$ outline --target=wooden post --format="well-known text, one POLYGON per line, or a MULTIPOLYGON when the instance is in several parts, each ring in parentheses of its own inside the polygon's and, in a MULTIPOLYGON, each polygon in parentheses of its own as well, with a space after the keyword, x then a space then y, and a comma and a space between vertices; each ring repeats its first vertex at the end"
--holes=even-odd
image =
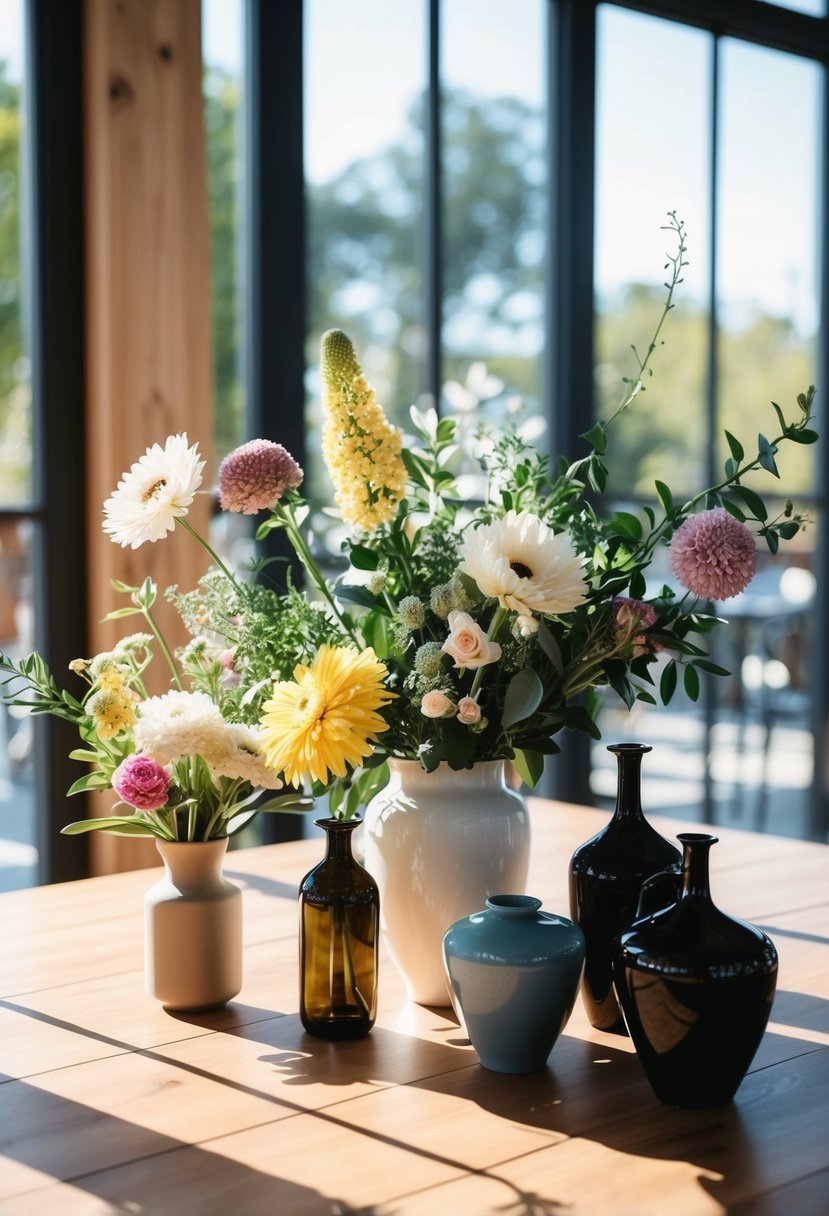
MULTIPOLYGON (((85 0, 85 72, 88 448, 87 527, 89 562, 90 641, 92 654, 111 647, 123 634, 143 629, 141 617, 101 624, 105 614, 129 602, 110 588, 113 577, 136 586, 149 574, 159 586, 158 620, 171 646, 185 641, 178 618, 163 601, 163 590, 172 582, 191 589, 208 564, 203 549, 182 529, 134 551, 121 549, 102 532, 102 504, 122 475, 153 441, 163 444, 168 435, 185 430, 208 461, 203 485, 209 489, 213 475, 208 233, 205 144, 202 91, 200 0, 85 0)), ((91 866, 96 873, 159 864, 153 843, 95 833, 91 866)), ((210 495, 199 495, 188 517, 205 536, 210 512, 210 495)), ((170 686, 157 660, 159 680, 154 692, 170 686)), ((109 809, 103 796, 94 796, 102 813, 109 809)))

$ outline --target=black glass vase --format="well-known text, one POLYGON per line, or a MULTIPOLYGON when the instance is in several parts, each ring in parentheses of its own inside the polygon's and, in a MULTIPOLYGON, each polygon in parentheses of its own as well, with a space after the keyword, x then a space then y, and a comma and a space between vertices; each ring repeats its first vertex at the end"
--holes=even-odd
POLYGON ((299 888, 300 1016, 305 1030, 326 1039, 360 1038, 371 1030, 376 1016, 379 933, 379 891, 374 879, 353 857, 350 837, 361 820, 317 819, 316 823, 326 831, 326 852, 323 860, 306 875, 299 888))
POLYGON ((673 868, 679 873, 681 852, 646 821, 641 806, 641 758, 653 749, 640 743, 611 744, 608 749, 617 758, 617 798, 613 817, 606 827, 576 849, 570 861, 570 914, 583 930, 586 945, 585 964, 582 980, 582 996, 591 1025, 599 1029, 624 1033, 625 1027, 613 984, 613 946, 618 935, 630 925, 636 914, 642 883, 656 873, 673 868))
POLYGON ((709 851, 717 836, 686 832, 678 837, 683 846, 682 873, 656 877, 643 888, 640 909, 643 913, 620 938, 615 950, 614 975, 628 1030, 655 1095, 664 1103, 689 1108, 713 1108, 729 1103, 744 1078, 767 1025, 776 986, 778 959, 774 943, 761 929, 720 912, 711 899, 709 880, 709 851))

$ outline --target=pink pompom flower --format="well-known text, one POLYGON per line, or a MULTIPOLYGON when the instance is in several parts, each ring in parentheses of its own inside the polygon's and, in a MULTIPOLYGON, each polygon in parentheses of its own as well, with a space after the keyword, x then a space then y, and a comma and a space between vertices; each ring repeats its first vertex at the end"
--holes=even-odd
POLYGON ((226 456, 220 464, 218 472, 220 503, 223 510, 246 514, 254 514, 275 505, 288 489, 298 488, 304 477, 302 469, 284 447, 268 440, 255 439, 240 446, 226 456))
POLYGON ((679 528, 671 541, 670 550, 671 568, 681 584, 699 598, 719 601, 733 597, 743 591, 753 578, 756 568, 756 553, 754 537, 747 526, 719 507, 690 516, 679 528))
POLYGON ((133 753, 124 759, 112 775, 112 787, 122 801, 138 809, 149 812, 159 810, 167 804, 170 782, 170 774, 166 768, 142 753, 133 753))

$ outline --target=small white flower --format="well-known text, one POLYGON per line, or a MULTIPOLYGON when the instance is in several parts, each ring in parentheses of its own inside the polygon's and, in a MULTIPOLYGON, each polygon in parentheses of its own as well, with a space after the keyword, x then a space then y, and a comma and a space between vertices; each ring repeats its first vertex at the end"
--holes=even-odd
POLYGON ((535 634, 539 628, 539 623, 537 619, 531 616, 522 615, 518 615, 515 620, 513 627, 514 636, 522 638, 528 638, 535 634))
POLYGON ((485 633, 469 614, 458 611, 451 611, 448 616, 450 634, 440 649, 453 659, 456 669, 475 669, 499 660, 501 656, 501 646, 489 640, 485 633))
POLYGON ((112 496, 105 501, 103 528, 115 543, 136 549, 146 541, 154 542, 163 538, 174 528, 176 519, 185 516, 202 479, 204 461, 200 460, 197 445, 189 447, 186 433, 168 437, 163 449, 158 443, 148 447, 144 455, 123 476, 112 496))
POLYGON ((460 571, 471 577, 485 596, 497 598, 502 607, 524 616, 540 613, 559 614, 569 612, 584 602, 583 559, 575 553, 568 532, 555 533, 538 517, 527 512, 508 511, 503 518, 490 524, 468 529, 462 542, 460 571))
POLYGON ((421 713, 425 716, 432 719, 455 717, 456 707, 449 697, 437 690, 425 693, 421 702, 421 713))

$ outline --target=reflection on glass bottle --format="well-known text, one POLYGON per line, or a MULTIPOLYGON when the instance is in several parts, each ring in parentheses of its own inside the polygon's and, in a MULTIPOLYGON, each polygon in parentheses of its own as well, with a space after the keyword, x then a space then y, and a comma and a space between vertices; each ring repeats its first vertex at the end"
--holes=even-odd
POLYGON ((332 1039, 356 1038, 369 1033, 376 1017, 378 956, 379 892, 373 878, 352 856, 351 837, 360 820, 321 819, 315 822, 326 831, 326 854, 322 861, 306 875, 300 886, 300 1014, 303 1025, 310 1034, 332 1039))
POLYGON ((638 743, 611 744, 607 749, 617 757, 617 798, 613 818, 603 829, 576 849, 570 862, 570 915, 583 931, 586 943, 586 958, 582 984, 582 996, 591 1024, 601 1030, 624 1032, 624 1025, 613 985, 612 950, 617 936, 629 926, 636 913, 642 882, 657 873, 672 868, 679 870, 680 852, 647 822, 642 811, 640 787, 641 761, 652 748, 638 743))
POLYGON ((657 1097, 666 1103, 690 1108, 715 1107, 729 1102, 742 1081, 765 1031, 775 991, 778 963, 776 950, 770 938, 755 926, 722 913, 711 900, 709 881, 709 852, 717 837, 702 833, 683 833, 678 837, 684 849, 682 874, 658 875, 643 886, 637 919, 620 937, 615 949, 614 978, 627 1026, 645 1073, 657 1097))

